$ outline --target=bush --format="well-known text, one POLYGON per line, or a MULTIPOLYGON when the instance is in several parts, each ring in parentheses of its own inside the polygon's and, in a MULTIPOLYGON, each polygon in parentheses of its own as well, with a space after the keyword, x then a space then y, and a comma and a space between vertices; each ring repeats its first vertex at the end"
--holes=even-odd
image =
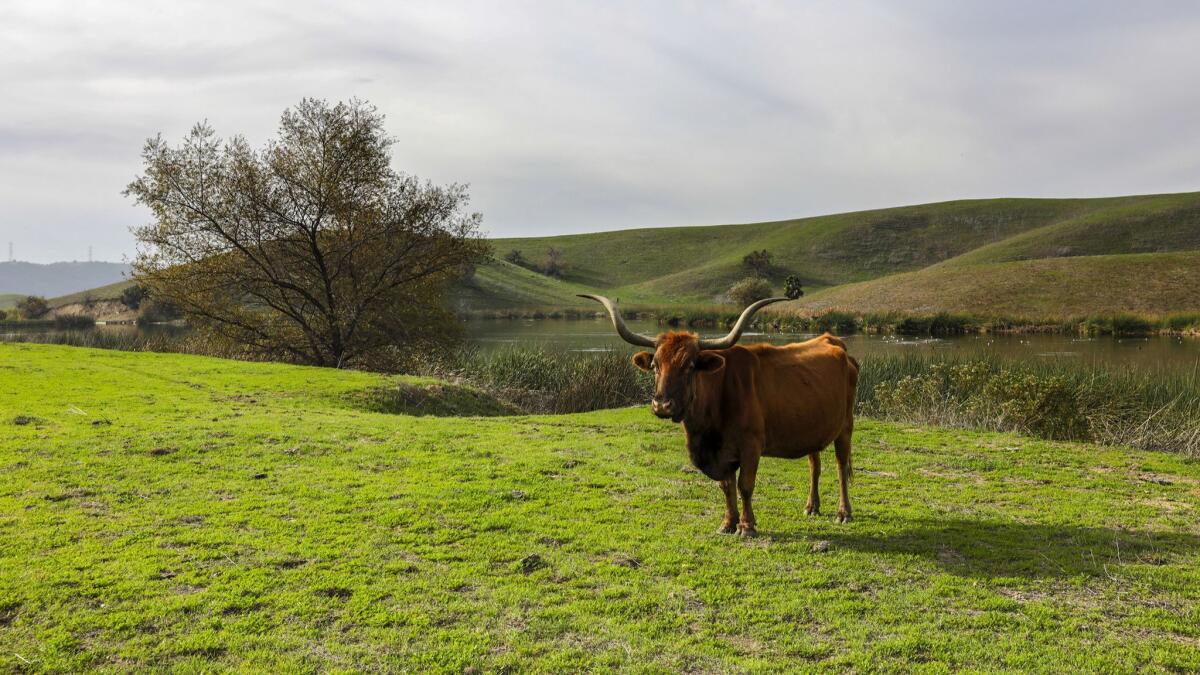
POLYGON ((549 248, 547 254, 546 259, 540 270, 545 275, 556 278, 560 278, 565 275, 566 268, 565 257, 562 251, 554 248, 549 248))
POLYGON ((123 305, 132 310, 138 310, 142 302, 148 297, 148 293, 146 289, 140 285, 134 284, 124 289, 121 294, 120 300, 123 305))
POLYGON ((50 308, 45 298, 37 296, 28 296, 17 302, 16 307, 16 311, 20 318, 28 320, 41 318, 49 312, 50 308))
POLYGON ((516 249, 513 249, 504 255, 504 260, 512 264, 523 267, 529 267, 529 263, 526 259, 521 251, 516 249))
POLYGON ((762 299, 771 297, 773 290, 769 282, 757 277, 748 277, 734 284, 727 293, 731 301, 736 304, 745 306, 762 299))
POLYGON ((797 275, 788 275, 785 280, 785 296, 791 299, 796 299, 804 295, 802 287, 802 281, 797 275))
POLYGON ((742 261, 743 267, 757 276, 764 277, 769 276, 772 266, 772 254, 765 249, 752 252, 743 257, 742 261))
POLYGON ((4 309, 0 309, 0 321, 3 321, 7 319, 7 313, 4 309))
POLYGON ((649 399, 653 381, 633 366, 627 354, 620 352, 577 353, 521 348, 514 348, 488 352, 465 350, 447 354, 439 361, 424 360, 414 373, 454 379, 462 379, 492 394, 502 401, 526 412, 539 413, 572 413, 639 404, 649 399))
POLYGON ((983 359, 962 360, 912 356, 895 357, 877 356, 864 359, 858 387, 858 407, 864 414, 913 423, 1015 432, 1051 439, 1078 440, 1200 455, 1200 381, 1195 373, 1184 373, 1111 371, 1103 368, 1075 365, 1026 364, 983 359))

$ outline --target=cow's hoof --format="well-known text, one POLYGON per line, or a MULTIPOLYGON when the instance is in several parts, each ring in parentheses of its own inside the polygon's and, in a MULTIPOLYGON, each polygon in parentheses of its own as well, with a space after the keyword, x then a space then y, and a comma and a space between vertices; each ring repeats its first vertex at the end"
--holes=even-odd
POLYGON ((809 516, 818 516, 820 513, 819 505, 816 506, 810 505, 805 507, 805 514, 809 516))
POLYGON ((837 523, 847 523, 852 520, 852 516, 850 512, 840 511, 837 517, 837 523))
POLYGON ((752 538, 757 536, 757 532, 755 526, 738 525, 738 536, 744 538, 752 538))
POLYGON ((717 533, 720 534, 732 534, 737 532, 737 526, 732 523, 724 523, 718 528, 717 533))

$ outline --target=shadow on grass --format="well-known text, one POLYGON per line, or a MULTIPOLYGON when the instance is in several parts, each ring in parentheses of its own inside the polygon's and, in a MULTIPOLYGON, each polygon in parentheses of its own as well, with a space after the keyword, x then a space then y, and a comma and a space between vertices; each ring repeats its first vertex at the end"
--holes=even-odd
MULTIPOLYGON (((1131 565, 1152 566, 1175 564, 1192 560, 1200 549, 1200 535, 1176 532, 1159 532, 1091 527, 1063 526, 949 518, 912 521, 899 532, 874 534, 857 532, 854 523, 826 537, 834 548, 889 555, 911 555, 928 559, 950 573, 964 576, 1045 578, 1100 577, 1113 575, 1117 568, 1131 565)), ((812 534, 788 533, 774 537, 782 541, 812 540, 812 534)))

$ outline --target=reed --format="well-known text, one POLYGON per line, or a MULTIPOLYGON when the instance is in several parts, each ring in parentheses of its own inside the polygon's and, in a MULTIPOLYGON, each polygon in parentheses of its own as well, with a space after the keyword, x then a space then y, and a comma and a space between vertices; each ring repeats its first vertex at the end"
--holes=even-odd
POLYGON ((863 361, 858 391, 858 409, 866 415, 920 424, 1016 432, 1056 440, 1076 440, 1182 453, 1200 457, 1200 366, 1189 370, 1128 371, 1083 364, 1005 361, 993 358, 960 358, 941 356, 906 355, 869 357, 863 361))

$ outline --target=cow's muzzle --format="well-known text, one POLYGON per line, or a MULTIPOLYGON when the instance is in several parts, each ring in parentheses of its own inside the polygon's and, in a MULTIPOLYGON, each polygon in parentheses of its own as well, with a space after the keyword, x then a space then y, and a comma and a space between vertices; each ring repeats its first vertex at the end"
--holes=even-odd
POLYGON ((679 422, 682 418, 682 408, 673 401, 668 399, 662 399, 654 398, 651 402, 651 409, 653 413, 660 418, 666 419, 670 419, 675 422, 679 422))

